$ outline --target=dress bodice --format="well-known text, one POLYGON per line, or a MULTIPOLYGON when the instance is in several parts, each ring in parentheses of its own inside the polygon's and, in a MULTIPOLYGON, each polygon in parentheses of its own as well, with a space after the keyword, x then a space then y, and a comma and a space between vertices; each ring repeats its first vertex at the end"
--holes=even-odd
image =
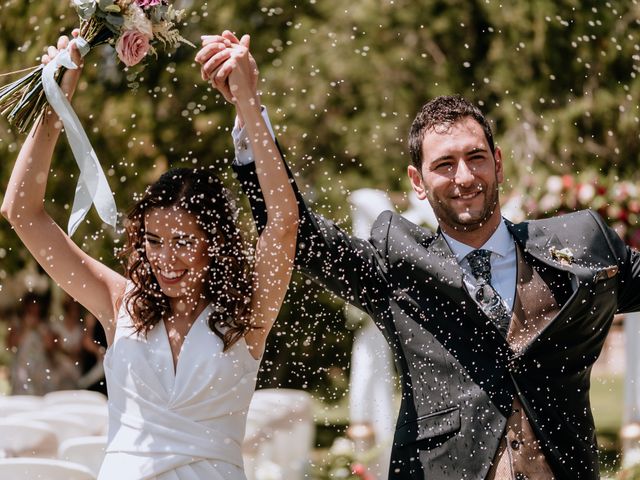
MULTIPOLYGON (((159 322, 146 334, 136 334, 129 315, 124 307, 120 311, 114 341, 107 351, 104 362, 109 398, 109 425, 107 453, 100 477, 109 478, 126 464, 131 473, 130 477, 124 471, 116 478, 154 478, 165 472, 195 463, 210 462, 214 467, 219 463, 242 470, 241 444, 244 437, 247 411, 254 390, 259 361, 253 358, 244 339, 240 339, 227 351, 223 353, 223 341, 208 327, 207 319, 212 308, 211 304, 199 315, 184 339, 175 369, 171 349, 164 322, 159 322)), ((192 478, 187 475, 178 478, 192 478)))

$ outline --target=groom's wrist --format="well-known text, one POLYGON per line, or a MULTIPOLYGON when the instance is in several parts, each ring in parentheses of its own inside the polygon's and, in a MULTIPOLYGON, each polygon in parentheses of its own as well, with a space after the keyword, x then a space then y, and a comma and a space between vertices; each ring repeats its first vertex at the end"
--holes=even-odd
MULTIPOLYGON (((254 161, 253 151, 251 145, 251 143, 245 128, 243 119, 238 115, 236 118, 232 134, 235 152, 234 165, 240 166, 243 165, 248 165, 254 161)), ((266 107, 260 106, 261 110, 261 114, 272 137, 275 141, 275 136, 269 119, 266 107)))

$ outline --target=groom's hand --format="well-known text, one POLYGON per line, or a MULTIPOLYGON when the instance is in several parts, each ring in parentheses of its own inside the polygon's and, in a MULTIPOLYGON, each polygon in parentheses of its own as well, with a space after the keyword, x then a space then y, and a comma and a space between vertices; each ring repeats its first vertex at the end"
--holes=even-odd
MULTIPOLYGON (((224 97, 230 103, 234 103, 234 97, 229 85, 228 78, 236 63, 236 56, 245 49, 249 49, 249 37, 246 35, 239 41, 232 32, 225 30, 222 35, 207 35, 202 37, 202 47, 194 59, 201 64, 201 75, 203 79, 210 82, 224 97)), ((253 97, 257 99, 258 72, 257 65, 250 53, 248 53, 250 67, 248 73, 248 78, 253 97)))
POLYGON ((254 98, 257 97, 257 91, 259 75, 259 70, 256 62, 250 51, 250 39, 249 35, 243 35, 240 40, 231 32, 229 30, 225 30, 222 34, 223 38, 229 41, 234 45, 239 45, 243 47, 247 50, 249 66, 249 77, 248 77, 254 98))

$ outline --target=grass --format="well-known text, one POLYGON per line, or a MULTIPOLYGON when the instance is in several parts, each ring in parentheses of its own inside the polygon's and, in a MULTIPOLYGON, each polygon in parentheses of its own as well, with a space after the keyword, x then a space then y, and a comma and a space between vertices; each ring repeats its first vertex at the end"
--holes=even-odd
POLYGON ((313 409, 313 413, 316 429, 316 448, 329 448, 336 437, 344 436, 349 423, 349 414, 348 397, 345 395, 339 402, 328 404, 314 399, 313 409))
POLYGON ((616 472, 620 467, 621 447, 619 435, 622 426, 624 405, 624 376, 603 376, 592 378, 591 392, 590 396, 599 445, 602 475, 610 475, 616 472))

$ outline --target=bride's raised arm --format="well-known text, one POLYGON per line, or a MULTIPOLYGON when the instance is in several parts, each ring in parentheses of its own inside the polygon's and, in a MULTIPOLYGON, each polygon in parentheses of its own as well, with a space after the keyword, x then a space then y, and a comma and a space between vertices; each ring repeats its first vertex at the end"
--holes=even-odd
MULTIPOLYGON (((28 135, 19 153, 11 175, 0 211, 10 223, 24 244, 47 273, 69 294, 95 315, 106 330, 108 339, 113 337, 112 325, 116 316, 116 304, 124 291, 126 282, 125 278, 82 251, 48 214, 44 207, 44 197, 54 149, 61 130, 61 122, 53 111, 47 109, 28 135)), ((65 71, 60 88, 70 100, 79 80, 82 68, 65 71)), ((43 63, 47 63, 70 44, 68 37, 62 35, 55 46, 50 46, 42 59, 43 63)), ((71 43, 71 57, 76 65, 81 65, 81 58, 76 46, 71 43)), ((74 37, 79 33, 74 31, 74 37)))
POLYGON ((249 52, 249 36, 245 35, 239 42, 234 36, 233 42, 226 42, 223 36, 215 36, 214 42, 226 43, 227 47, 223 52, 218 47, 208 48, 212 37, 205 37, 203 48, 196 58, 203 66, 203 77, 208 78, 215 85, 224 85, 223 95, 236 105, 238 114, 243 120, 248 137, 252 144, 260 187, 263 193, 267 212, 267 223, 257 242, 252 300, 253 324, 259 328, 251 330, 245 337, 252 350, 253 357, 259 357, 264 350, 267 335, 277 316, 285 296, 293 270, 299 217, 297 201, 282 158, 261 114, 259 98, 256 91, 257 81, 256 65, 249 52), (217 81, 213 80, 212 75, 217 75, 217 81))

